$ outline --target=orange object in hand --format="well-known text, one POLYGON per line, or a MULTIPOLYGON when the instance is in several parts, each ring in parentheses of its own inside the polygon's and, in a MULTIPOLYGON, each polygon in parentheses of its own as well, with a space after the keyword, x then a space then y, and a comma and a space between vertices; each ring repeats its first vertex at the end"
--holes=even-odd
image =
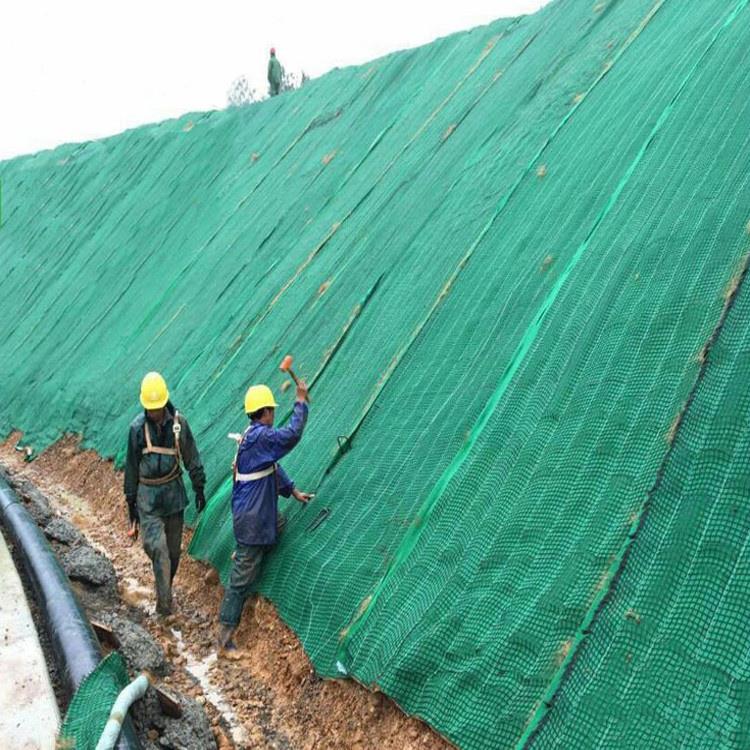
MULTIPOLYGON (((279 367, 280 371, 287 373, 291 377, 295 384, 295 385, 299 385, 299 379, 292 369, 293 361, 293 357, 290 355, 286 355, 283 359, 279 367)), ((308 395, 308 397, 308 403, 310 400, 308 395)))
POLYGON ((280 365, 280 370, 283 372, 288 372, 292 374, 292 378, 294 376, 292 372, 291 369, 293 363, 293 359, 291 355, 285 356, 280 365))

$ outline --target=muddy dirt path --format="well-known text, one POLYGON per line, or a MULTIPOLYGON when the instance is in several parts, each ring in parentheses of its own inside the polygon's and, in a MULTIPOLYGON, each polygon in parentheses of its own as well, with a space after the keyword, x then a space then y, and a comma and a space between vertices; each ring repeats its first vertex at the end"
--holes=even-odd
MULTIPOLYGON (((66 438, 28 464, 15 449, 17 434, 0 444, 0 461, 17 476, 28 479, 45 494, 58 512, 81 529, 91 544, 110 558, 117 572, 121 599, 142 614, 142 625, 161 643, 175 668, 165 682, 196 698, 207 710, 219 747, 321 750, 380 748, 387 750, 447 749, 452 746, 419 720, 405 716, 392 701, 353 682, 318 679, 294 633, 282 622, 269 602, 259 598, 253 613, 248 603, 236 640, 246 656, 239 662, 216 661, 213 645, 217 612, 223 591, 212 569, 184 555, 175 583, 175 621, 167 626, 155 617, 151 566, 140 545, 128 541, 121 474, 94 453, 80 450, 76 438, 66 438)), ((182 545, 185 550, 192 532, 186 529, 182 545)))

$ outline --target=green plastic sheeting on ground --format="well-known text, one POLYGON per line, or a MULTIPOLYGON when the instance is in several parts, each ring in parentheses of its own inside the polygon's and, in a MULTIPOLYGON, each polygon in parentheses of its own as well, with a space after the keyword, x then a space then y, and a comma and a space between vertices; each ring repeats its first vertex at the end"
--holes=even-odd
POLYGON ((110 714, 113 705, 119 694, 129 682, 126 668, 122 656, 117 652, 112 652, 100 662, 96 669, 87 676, 77 690, 69 706, 59 737, 58 744, 65 750, 94 750, 101 736, 110 714))
POLYGON ((267 561, 261 586, 300 638, 320 675, 347 675, 379 688, 463 748, 642 746, 744 747, 750 744, 742 630, 747 532, 742 517, 722 536, 744 487, 748 419, 739 405, 749 318, 742 269, 750 244, 749 89, 750 9, 746 0, 556 0, 534 16, 504 20, 312 81, 301 90, 237 110, 190 115, 109 138, 3 163, 0 305, 0 432, 18 428, 37 452, 67 433, 83 433, 85 445, 120 462, 142 375, 152 368, 165 373, 175 403, 190 421, 206 463, 210 498, 189 550, 227 575, 233 546, 229 498, 232 433, 245 427, 241 398, 251 381, 274 386, 287 415, 293 403, 277 365, 287 352, 313 385, 310 421, 302 444, 283 464, 300 487, 318 493, 309 507, 281 501, 291 520, 282 542, 267 561))

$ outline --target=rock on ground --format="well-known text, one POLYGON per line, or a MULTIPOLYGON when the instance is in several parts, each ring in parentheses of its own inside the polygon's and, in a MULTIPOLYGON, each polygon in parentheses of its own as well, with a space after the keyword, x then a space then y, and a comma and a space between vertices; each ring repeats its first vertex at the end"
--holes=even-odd
POLYGON ((96 586, 114 586, 116 582, 116 574, 113 564, 106 557, 89 546, 81 545, 70 550, 62 556, 61 563, 66 573, 71 579, 81 581, 96 586))
POLYGON ((43 526, 49 522, 54 516, 47 499, 42 493, 37 490, 29 480, 20 478, 4 469, 1 474, 12 487, 25 503, 25 506, 37 524, 43 526))
POLYGON ((59 517, 54 517, 48 522, 44 528, 44 532, 47 538, 69 546, 74 546, 83 542, 83 536, 76 528, 73 524, 59 517))
POLYGON ((162 713, 155 691, 149 689, 143 699, 135 704, 132 709, 134 721, 146 731, 142 732, 148 737, 147 750, 217 750, 216 742, 208 719, 202 707, 195 701, 183 695, 178 695, 183 713, 181 719, 173 719, 162 713))
POLYGON ((164 676, 170 669, 163 649, 152 635, 139 625, 124 618, 115 615, 101 617, 102 621, 111 628, 120 643, 120 650, 123 655, 131 673, 137 673, 146 670, 160 676, 164 676))

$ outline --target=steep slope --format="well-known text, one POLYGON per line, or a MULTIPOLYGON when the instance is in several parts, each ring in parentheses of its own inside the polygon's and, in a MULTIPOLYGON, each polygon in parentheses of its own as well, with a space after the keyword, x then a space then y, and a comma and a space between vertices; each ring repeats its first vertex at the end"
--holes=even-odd
POLYGON ((191 420, 207 465, 211 498, 190 549, 226 574, 232 549, 227 432, 243 428, 242 394, 253 380, 280 387, 279 359, 289 351, 314 384, 311 420, 302 446, 284 464, 300 486, 318 491, 311 507, 288 506, 290 529, 266 568, 262 585, 323 675, 347 674, 379 687, 462 747, 591 746, 618 738, 630 745, 744 746, 748 740, 746 691, 729 686, 744 679, 745 668, 724 665, 737 640, 748 528, 738 520, 723 563, 742 575, 712 576, 713 548, 700 542, 748 485, 736 458, 747 440, 747 414, 734 407, 747 363, 740 355, 747 321, 742 266, 748 247, 748 18, 748 0, 558 0, 533 16, 501 21, 363 66, 333 72, 298 91, 242 110, 199 114, 0 164, 4 203, 0 312, 9 325, 0 334, 0 432, 19 427, 37 451, 69 432, 82 432, 86 445, 121 461, 126 426, 136 411, 138 379, 150 368, 165 373, 177 404, 191 420), (690 654, 675 643, 713 615, 722 590, 731 628, 711 628, 711 646, 690 654), (670 512, 689 506, 680 555, 661 557, 670 512), (632 663, 602 666, 629 637, 632 663), (662 691, 655 664, 672 669, 675 689, 662 691), (678 580, 686 587, 667 612, 660 604, 678 580), (689 583, 695 569, 707 577, 703 586, 689 583), (699 686, 687 708, 682 692, 699 686), (712 721, 690 719, 711 709, 712 721))

